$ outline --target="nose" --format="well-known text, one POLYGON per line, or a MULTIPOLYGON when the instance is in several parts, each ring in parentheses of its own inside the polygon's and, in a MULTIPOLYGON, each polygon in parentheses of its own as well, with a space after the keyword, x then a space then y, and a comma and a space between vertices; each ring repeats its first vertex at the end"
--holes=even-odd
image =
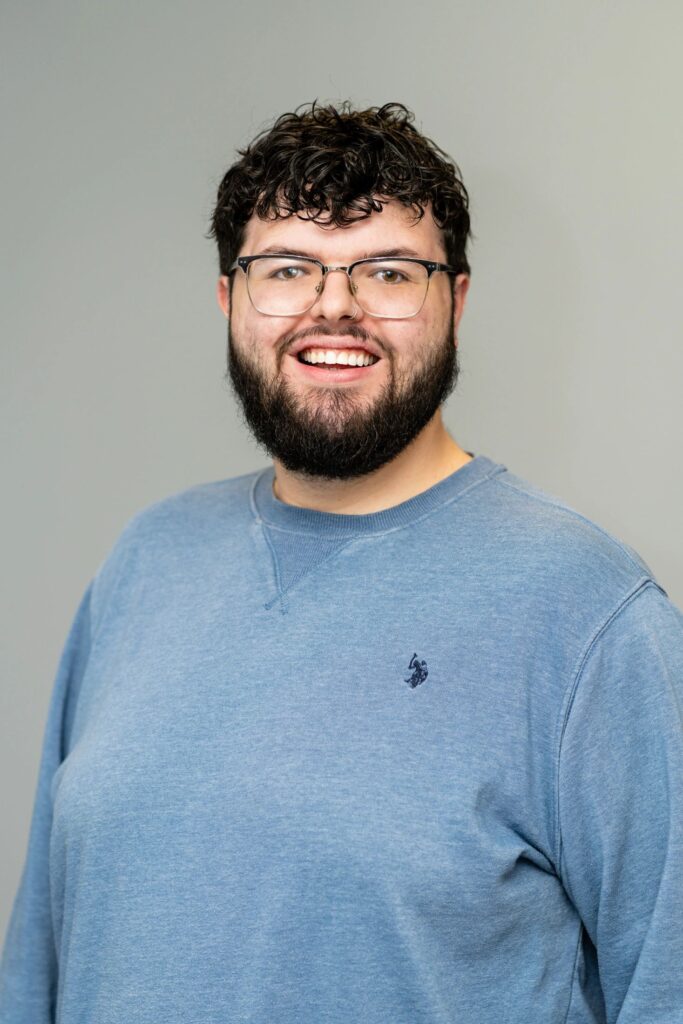
POLYGON ((346 271, 335 268, 330 268, 323 278, 319 295, 309 313, 316 319, 327 320, 356 319, 361 315, 361 311, 356 302, 352 290, 351 281, 346 271))

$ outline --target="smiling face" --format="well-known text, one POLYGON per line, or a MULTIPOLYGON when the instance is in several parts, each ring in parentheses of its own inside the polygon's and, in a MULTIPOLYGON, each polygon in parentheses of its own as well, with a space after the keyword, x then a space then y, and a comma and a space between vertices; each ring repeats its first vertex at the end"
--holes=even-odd
MULTIPOLYGON (((245 273, 237 269, 230 298, 226 276, 218 280, 218 300, 229 321, 228 374, 250 430, 269 454, 291 470, 328 479, 346 479, 370 473, 398 455, 430 421, 455 385, 458 374, 456 332, 463 309, 469 278, 444 274, 433 273, 423 308, 412 318, 400 320, 371 317, 357 307, 345 272, 329 272, 315 304, 305 313, 291 317, 269 316, 256 311, 249 298, 245 273), (332 368, 338 350, 344 348, 347 364, 332 368)), ((240 256, 274 252, 312 256, 327 265, 346 265, 360 259, 393 253, 446 263, 441 232, 428 209, 422 219, 416 222, 413 211, 392 200, 380 210, 345 227, 328 226, 294 216, 271 221, 252 217, 246 228, 240 256)))

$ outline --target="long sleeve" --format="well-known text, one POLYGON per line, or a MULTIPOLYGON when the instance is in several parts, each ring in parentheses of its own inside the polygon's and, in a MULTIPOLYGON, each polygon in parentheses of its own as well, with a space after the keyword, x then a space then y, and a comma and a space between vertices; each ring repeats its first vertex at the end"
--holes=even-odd
POLYGON ((6 936, 0 968, 0 1021, 4 1024, 50 1024, 54 1021, 58 976, 55 937, 53 933, 50 902, 49 849, 52 820, 51 786, 54 775, 67 752, 68 737, 78 692, 88 657, 90 634, 90 611, 91 583, 84 593, 72 623, 59 663, 53 687, 44 734, 41 758, 26 857, 6 936))
POLYGON ((623 602, 592 642, 579 671, 569 707, 560 752, 558 782, 561 875, 566 888, 579 913, 595 952, 607 1024, 675 1024, 683 1021, 683 615, 659 587, 649 580, 623 602))

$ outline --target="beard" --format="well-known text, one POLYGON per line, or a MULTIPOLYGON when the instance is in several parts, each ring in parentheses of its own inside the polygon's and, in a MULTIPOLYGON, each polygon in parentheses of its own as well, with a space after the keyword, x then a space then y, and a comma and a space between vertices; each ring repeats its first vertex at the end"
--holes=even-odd
MULTIPOLYGON (((240 404, 245 422, 257 442, 269 455, 291 471, 326 480, 342 480, 360 477, 379 469, 403 451, 425 426, 455 387, 459 373, 458 357, 453 320, 449 317, 450 329, 438 342, 427 348, 420 363, 413 361, 403 375, 398 375, 388 357, 388 377, 375 401, 370 403, 352 387, 311 385, 300 394, 282 375, 271 381, 257 363, 245 355, 248 345, 237 346, 228 325, 228 363, 226 375, 240 404)), ((352 324, 334 329, 321 325, 315 329, 315 336, 350 336, 361 341, 370 337, 364 329, 352 324)), ((305 336, 305 331, 285 338, 282 348, 286 353, 294 340, 305 336)), ((414 352, 425 351, 424 341, 415 340, 414 352)))

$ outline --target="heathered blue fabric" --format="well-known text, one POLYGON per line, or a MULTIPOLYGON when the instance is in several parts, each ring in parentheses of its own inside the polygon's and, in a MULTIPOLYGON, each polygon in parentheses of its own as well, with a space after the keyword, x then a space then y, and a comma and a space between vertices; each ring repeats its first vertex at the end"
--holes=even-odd
POLYGON ((683 617, 637 553, 579 514, 482 454, 426 492, 385 511, 354 517, 284 505, 272 493, 273 468, 192 488, 147 507, 131 520, 85 590, 59 665, 49 710, 27 858, 7 934, 0 973, 0 1020, 5 1024, 517 1024, 674 1024, 683 1019, 683 617))

